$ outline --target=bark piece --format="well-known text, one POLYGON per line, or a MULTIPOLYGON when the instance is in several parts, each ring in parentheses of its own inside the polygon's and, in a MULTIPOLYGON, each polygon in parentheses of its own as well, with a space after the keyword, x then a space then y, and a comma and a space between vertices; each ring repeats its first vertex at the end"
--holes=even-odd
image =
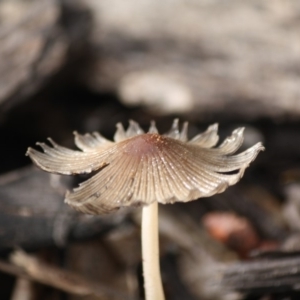
POLYGON ((65 58, 67 44, 59 27, 60 9, 57 2, 52 0, 48 1, 3 1, 0 5, 0 39, 1 43, 0 56, 0 103, 9 98, 23 97, 32 93, 50 75, 60 67, 65 58))
POLYGON ((95 60, 84 75, 85 82, 97 90, 118 91, 121 99, 125 104, 132 105, 141 104, 153 109, 160 113, 185 112, 193 112, 204 117, 209 113, 223 114, 226 109, 226 117, 235 116, 250 118, 265 116, 272 117, 300 114, 300 87, 299 66, 300 54, 299 47, 300 43, 299 26, 300 6, 298 0, 264 2, 258 1, 208 1, 204 0, 172 1, 165 2, 148 0, 139 2, 131 1, 126 2, 89 0, 89 4, 93 11, 96 23, 94 28, 92 41, 94 49, 95 60), (171 86, 176 87, 177 95, 173 96, 174 90, 171 86))
POLYGON ((62 177, 55 175, 50 175, 30 167, 24 169, 11 172, 0 177, 0 250, 9 248, 20 247, 38 248, 55 244, 60 246, 65 244, 70 239, 85 239, 102 233, 122 222, 126 213, 108 217, 96 217, 84 216, 77 213, 63 202, 65 189, 71 186, 71 180, 67 177, 62 177))
POLYGON ((108 288, 103 285, 85 279, 79 275, 48 264, 38 259, 32 255, 30 255, 20 250, 19 250, 12 253, 11 258, 10 258, 14 266, 8 264, 2 263, 0 267, 4 266, 7 271, 11 274, 17 275, 44 284, 51 286, 71 294, 82 296, 95 295, 101 298, 109 297, 109 299, 128 299, 124 294, 120 293, 115 289, 108 288))
POLYGON ((83 46, 86 42, 90 25, 90 16, 85 7, 77 1, 34 0, 28 1, 17 0, 15 1, 5 0, 0 2, 0 104, 5 104, 4 108, 10 108, 17 102, 27 98, 29 96, 38 91, 64 66, 75 58, 79 57, 83 46))

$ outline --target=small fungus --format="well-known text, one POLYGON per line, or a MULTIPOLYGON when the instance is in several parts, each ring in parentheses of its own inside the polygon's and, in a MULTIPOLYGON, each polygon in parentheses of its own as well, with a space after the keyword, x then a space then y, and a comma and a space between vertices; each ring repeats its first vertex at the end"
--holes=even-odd
POLYGON ((71 192, 67 192, 65 202, 81 212, 91 214, 101 214, 111 212, 121 207, 135 206, 142 205, 142 250, 146 300, 160 300, 164 299, 159 268, 158 229, 158 203, 164 204, 178 202, 187 202, 202 197, 208 197, 222 192, 229 186, 238 182, 249 165, 264 148, 260 142, 240 154, 233 155, 240 147, 243 141, 243 128, 238 128, 217 147, 213 147, 218 143, 218 124, 212 125, 204 132, 188 141, 187 132, 188 123, 184 123, 181 132, 178 126, 178 119, 175 119, 169 133, 160 136, 153 121, 146 134, 135 121, 130 121, 129 128, 125 131, 122 124, 118 123, 113 142, 106 139, 97 132, 90 134, 81 135, 75 132, 75 144, 82 151, 74 151, 56 144, 53 140, 49 139, 51 146, 43 143, 38 143, 44 152, 29 148, 27 154, 37 166, 46 171, 54 173, 70 175, 97 171, 95 175, 81 184, 71 192))

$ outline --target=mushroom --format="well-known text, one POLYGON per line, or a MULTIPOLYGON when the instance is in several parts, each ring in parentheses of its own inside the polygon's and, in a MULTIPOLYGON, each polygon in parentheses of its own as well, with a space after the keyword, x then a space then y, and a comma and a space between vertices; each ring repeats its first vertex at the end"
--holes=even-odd
POLYGON ((48 139, 52 146, 42 143, 36 143, 43 149, 43 153, 29 147, 26 154, 43 170, 54 173, 70 175, 97 171, 95 175, 81 184, 71 192, 66 193, 65 202, 81 212, 91 214, 98 214, 109 213, 121 207, 136 206, 142 205, 142 252, 146 300, 163 300, 164 296, 159 267, 158 224, 158 203, 166 204, 177 202, 187 202, 202 197, 207 197, 222 192, 229 186, 239 181, 248 165, 255 159, 259 151, 265 150, 261 143, 256 144, 244 152, 234 155, 243 142, 243 128, 238 128, 217 147, 213 147, 218 143, 218 124, 210 125, 206 131, 189 140, 187 136, 188 122, 184 123, 180 132, 177 119, 175 119, 170 131, 163 135, 159 134, 153 121, 146 134, 135 121, 131 121, 126 132, 121 123, 117 123, 117 130, 114 136, 114 142, 108 140, 97 132, 82 135, 75 132, 75 144, 82 151, 74 151, 56 144, 52 139, 48 139))

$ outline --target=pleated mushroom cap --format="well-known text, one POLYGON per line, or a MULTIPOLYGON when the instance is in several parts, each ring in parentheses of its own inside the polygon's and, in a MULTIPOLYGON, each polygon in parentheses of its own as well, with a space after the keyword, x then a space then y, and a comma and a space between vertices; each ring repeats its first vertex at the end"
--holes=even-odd
POLYGON ((187 137, 187 123, 184 123, 182 131, 178 130, 178 120, 175 120, 169 133, 162 135, 158 134, 155 124, 151 123, 148 133, 144 133, 136 122, 130 120, 130 126, 126 132, 121 124, 117 124, 117 131, 114 138, 115 142, 111 142, 97 133, 81 135, 75 132, 75 142, 80 151, 74 151, 58 145, 50 139, 51 146, 41 143, 37 143, 44 149, 43 153, 29 147, 27 154, 43 170, 54 173, 70 175, 98 171, 95 175, 75 188, 72 193, 67 192, 65 201, 74 208, 85 213, 94 214, 107 213, 121 207, 136 205, 146 205, 156 201, 163 203, 185 202, 223 192, 229 186, 234 184, 239 180, 250 163, 264 147, 259 143, 245 151, 236 155, 231 155, 238 150, 243 141, 243 128, 236 129, 219 147, 213 148, 218 142, 217 124, 212 125, 203 133, 196 136, 188 142, 187 137))

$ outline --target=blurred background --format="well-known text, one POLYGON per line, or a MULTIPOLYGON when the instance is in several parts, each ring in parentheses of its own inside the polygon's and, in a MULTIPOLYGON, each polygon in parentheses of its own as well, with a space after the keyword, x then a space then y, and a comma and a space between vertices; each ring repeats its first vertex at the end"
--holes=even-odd
POLYGON ((219 123, 221 141, 237 127, 246 126, 243 150, 261 140, 266 148, 247 171, 242 181, 222 194, 190 203, 160 206, 161 266, 166 298, 172 300, 299 299, 300 277, 300 4, 298 0, 249 1, 241 0, 143 0, 139 1, 101 0, 1 0, 0 8, 0 168, 0 300, 65 300, 144 299, 139 238, 139 210, 124 210, 112 215, 92 217, 79 214, 63 204, 64 192, 84 180, 84 176, 67 177, 47 174, 37 169, 25 155, 27 147, 51 137, 60 144, 75 149, 72 131, 83 133, 97 131, 112 140, 117 121, 127 127, 129 119, 136 120, 146 131, 151 120, 155 120, 160 133, 168 131, 174 118, 189 122, 189 137, 205 130, 212 123, 219 123))

